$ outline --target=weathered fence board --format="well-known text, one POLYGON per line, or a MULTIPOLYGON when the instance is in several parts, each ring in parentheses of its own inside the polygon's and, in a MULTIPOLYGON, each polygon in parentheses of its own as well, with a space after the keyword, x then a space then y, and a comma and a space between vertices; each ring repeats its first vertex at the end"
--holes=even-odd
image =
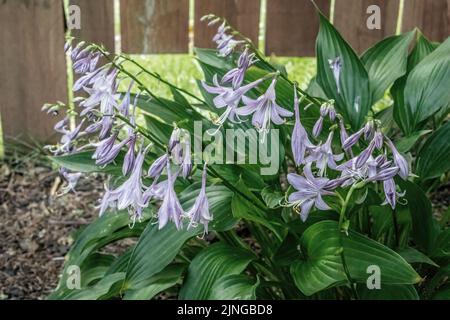
POLYGON ((0 91, 0 106, 3 131, 6 138, 16 137, 31 138, 41 141, 48 141, 53 133, 53 125, 55 120, 40 110, 45 102, 67 101, 67 91, 66 68, 64 50, 64 13, 61 1, 47 0, 9 0, 0 2, 0 91))
POLYGON ((217 29, 217 26, 208 27, 206 22, 199 21, 203 15, 212 13, 218 16, 226 18, 230 24, 244 35, 252 40, 258 46, 259 30, 260 8, 260 0, 195 0, 194 44, 197 47, 203 47, 210 48, 214 46, 211 40, 217 29))
POLYGON ((105 48, 111 52, 114 52, 115 48, 114 16, 114 0, 70 0, 70 5, 78 5, 81 11, 81 30, 72 29, 72 35, 82 40, 99 44, 103 44, 105 48))
POLYGON ((446 0, 405 0, 404 13, 402 25, 402 31, 409 31, 416 27, 418 27, 424 34, 428 38, 433 41, 442 41, 450 36, 450 1, 446 0))
POLYGON ((399 0, 336 0, 334 12, 334 24, 346 40, 350 43, 357 53, 361 53, 377 42, 388 36, 395 34, 397 24, 399 9, 399 0), (381 29, 368 29, 367 21, 373 12, 367 12, 370 5, 377 5, 380 9, 381 29))
MULTIPOLYGON (((279 56, 314 56, 315 52, 315 41, 319 28, 319 21, 316 10, 310 0, 269 0, 267 4, 265 52, 268 55, 275 54, 279 56)), ((316 0, 315 2, 322 12, 329 17, 330 7, 330 0, 316 0)))
POLYGON ((157 53, 187 53, 189 41, 189 0, 121 0, 121 23, 122 45, 122 51, 129 54, 136 53, 140 54, 157 53))

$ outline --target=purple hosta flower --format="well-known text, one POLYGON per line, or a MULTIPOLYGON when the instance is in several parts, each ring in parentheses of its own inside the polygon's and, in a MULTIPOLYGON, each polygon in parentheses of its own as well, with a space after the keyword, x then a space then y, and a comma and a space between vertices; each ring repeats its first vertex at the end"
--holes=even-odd
POLYGON ((353 146, 358 142, 364 132, 364 128, 361 128, 360 130, 353 134, 348 137, 344 142, 342 146, 343 149, 346 150, 350 149, 353 146))
POLYGON ((182 146, 182 163, 181 161, 182 174, 183 178, 187 178, 190 174, 192 170, 191 148, 190 135, 187 131, 183 139, 182 146))
POLYGON ((341 175, 340 177, 343 181, 341 185, 342 187, 346 187, 354 184, 359 181, 365 180, 368 176, 368 166, 366 165, 359 167, 356 166, 356 162, 357 158, 352 158, 346 162, 336 167, 336 170, 341 171, 341 175))
POLYGON ((184 212, 174 190, 174 180, 172 180, 171 172, 170 167, 170 161, 167 161, 167 175, 168 177, 167 182, 167 186, 161 207, 158 211, 159 225, 159 229, 161 229, 167 224, 169 220, 174 222, 177 229, 180 230, 182 227, 182 222, 181 220, 184 215, 184 212))
POLYGON ((197 228, 198 224, 203 224, 204 228, 204 234, 208 234, 208 224, 213 218, 209 211, 209 204, 208 199, 206 193, 206 175, 207 177, 206 169, 206 165, 205 163, 202 175, 202 184, 200 192, 192 208, 187 213, 188 218, 189 216, 190 222, 187 229, 193 228, 197 228))
POLYGON ((97 52, 96 53, 92 52, 90 52, 83 56, 76 61, 75 61, 73 65, 73 69, 76 74, 85 74, 89 72, 93 72, 95 69, 98 63, 101 54, 97 52))
POLYGON ((69 118, 67 115, 65 118, 57 122, 54 127, 54 130, 59 133, 66 134, 68 130, 67 127, 69 123, 69 118))
POLYGON ((391 167, 389 167, 382 169, 377 173, 371 177, 370 176, 367 180, 368 182, 373 181, 383 181, 394 178, 398 173, 399 172, 399 168, 395 166, 391 167))
POLYGON ((285 122, 284 117, 291 117, 293 113, 279 106, 276 102, 276 93, 275 89, 276 81, 275 77, 265 93, 255 100, 247 97, 242 98, 245 105, 246 106, 236 109, 236 114, 244 116, 253 114, 252 123, 258 130, 266 134, 270 128, 271 122, 277 125, 281 125, 285 122))
POLYGON ((380 151, 383 146, 384 137, 382 133, 380 131, 376 131, 373 138, 375 146, 380 151))
POLYGON ((389 203, 388 204, 393 208, 391 209, 395 209, 398 196, 399 197, 403 197, 405 193, 406 192, 400 193, 396 191, 396 186, 393 178, 391 178, 383 181, 383 185, 385 196, 385 201, 383 204, 389 203))
POLYGON ((82 116, 86 115, 88 113, 92 112, 93 109, 100 105, 100 113, 103 115, 112 116, 114 107, 117 107, 117 100, 120 96, 116 93, 117 87, 116 78, 117 74, 117 70, 114 69, 109 73, 95 79, 94 83, 92 84, 92 88, 84 87, 85 91, 89 94, 88 98, 79 105, 85 109, 79 114, 82 116))
POLYGON ((222 84, 228 83, 232 83, 233 89, 237 90, 242 85, 244 78, 246 72, 249 67, 254 64, 257 60, 254 53, 249 54, 249 50, 246 48, 244 52, 241 55, 238 60, 237 67, 227 72, 223 77, 221 81, 222 84))
POLYGON ((88 134, 92 134, 99 131, 102 127, 102 125, 101 121, 96 121, 92 123, 83 130, 84 133, 88 134))
POLYGON ((233 51, 236 46, 242 43, 244 43, 244 41, 242 41, 234 40, 232 35, 227 34, 227 31, 229 31, 230 27, 226 25, 225 20, 218 28, 217 32, 214 36, 212 40, 217 44, 217 48, 219 56, 226 57, 230 55, 233 51))
POLYGON ((365 149, 357 156, 355 165, 356 165, 357 168, 359 168, 366 164, 369 159, 372 155, 374 151, 375 147, 375 140, 372 140, 369 144, 367 148, 365 149))
MULTIPOLYGON (((143 195, 144 203, 148 203, 150 200, 154 198, 158 200, 163 200, 164 197, 167 189, 168 184, 168 180, 163 180, 165 181, 158 182, 160 175, 159 175, 155 177, 151 186, 147 188, 143 195)), ((178 177, 180 171, 178 170, 175 174, 171 175, 172 183, 173 184, 178 177)), ((168 159, 169 158, 166 158, 166 162, 164 164, 164 168, 167 163, 168 159)))
MULTIPOLYGON (((341 117, 339 120, 340 134, 340 141, 342 146, 344 146, 348 138, 349 138, 348 133, 345 127, 344 121, 343 121, 341 117)), ((347 150, 343 148, 344 150, 349 152, 349 153, 353 158, 353 154, 351 149, 349 150, 347 150)))
POLYGON ((166 154, 164 154, 154 161, 152 165, 150 167, 148 171, 148 175, 150 178, 154 178, 157 179, 162 173, 167 164, 168 159, 168 155, 166 154))
POLYGON ((327 168, 328 167, 332 169, 336 169, 337 167, 336 161, 341 161, 344 156, 343 152, 342 154, 334 155, 331 146, 333 138, 333 131, 331 131, 325 143, 317 146, 313 148, 310 152, 310 154, 305 160, 306 163, 310 163, 315 162, 316 166, 319 170, 319 175, 323 176, 327 168))
POLYGON ((340 56, 333 59, 329 59, 329 64, 331 69, 333 73, 333 75, 336 85, 337 89, 337 93, 340 94, 340 78, 341 72, 343 65, 341 57, 340 56))
POLYGON ((124 176, 128 175, 132 170, 134 166, 134 163, 136 158, 135 154, 136 134, 131 134, 129 138, 128 145, 128 150, 124 158, 124 161, 122 167, 122 172, 124 176))
POLYGON ((107 64, 97 69, 82 76, 74 83, 73 87, 73 91, 75 92, 80 90, 86 87, 86 86, 94 84, 96 80, 104 76, 109 72, 111 65, 107 64))
POLYGON ((307 133, 305 129, 302 125, 300 119, 299 105, 299 101, 296 88, 294 88, 294 101, 295 123, 294 128, 292 134, 291 141, 291 145, 292 151, 296 165, 299 166, 303 162, 305 153, 307 148, 313 148, 314 146, 310 141, 307 133))
POLYGON ((225 111, 215 123, 221 125, 228 119, 233 122, 235 122, 238 120, 236 116, 236 109, 243 96, 250 90, 256 87, 266 79, 266 77, 257 80, 241 87, 235 90, 233 88, 221 86, 218 81, 217 75, 214 75, 213 80, 214 86, 210 86, 203 82, 201 83, 206 91, 212 94, 217 94, 217 96, 212 100, 216 108, 222 108, 227 107, 226 111, 225 111))
POLYGON ((324 117, 322 116, 320 116, 316 122, 313 128, 312 133, 315 138, 317 138, 320 134, 322 132, 324 117))
POLYGON ((81 129, 85 121, 84 118, 72 131, 63 128, 62 131, 63 134, 60 140, 60 145, 58 148, 57 153, 58 153, 62 154, 71 152, 73 148, 73 144, 75 140, 81 136, 81 129))
POLYGON ((60 174, 63 176, 67 183, 67 185, 63 188, 62 193, 65 194, 71 191, 76 193, 75 188, 79 180, 82 175, 83 174, 78 172, 76 173, 72 173, 67 170, 67 169, 62 167, 61 169, 60 167, 60 174))
POLYGON ((399 169, 399 175, 402 179, 406 180, 408 178, 409 174, 409 166, 407 161, 398 151, 395 146, 390 139, 386 139, 386 143, 387 143, 393 155, 395 164, 399 169))
POLYGON ((132 137, 128 137, 128 138, 116 144, 109 149, 108 152, 101 154, 101 156, 97 156, 94 158, 96 161, 96 165, 103 166, 105 166, 115 160, 119 153, 123 148, 123 147, 131 141, 132 137))
POLYGON ((300 217, 304 222, 307 218, 313 206, 320 210, 328 210, 331 208, 323 201, 322 196, 327 195, 333 195, 333 193, 325 188, 330 179, 318 177, 318 178, 314 177, 311 170, 311 164, 309 163, 304 166, 304 177, 296 174, 288 174, 287 178, 289 182, 297 191, 293 193, 289 196, 289 203, 293 205, 294 210, 298 212, 300 207, 300 217))
POLYGON ((131 101, 131 96, 130 98, 131 92, 131 90, 134 83, 134 81, 132 81, 128 88, 127 92, 125 94, 121 103, 118 107, 119 112, 124 116, 127 117, 129 116, 129 109, 131 101))
POLYGON ((143 201, 143 197, 144 187, 142 183, 142 168, 146 151, 141 148, 138 153, 136 159, 132 172, 128 179, 124 183, 114 190, 107 189, 102 201, 100 208, 100 216, 104 213, 107 208, 116 208, 119 210, 123 210, 127 208, 132 219, 141 218, 142 212, 146 205, 143 201))
POLYGON ((363 128, 364 128, 364 139, 367 141, 373 138, 375 131, 375 125, 373 120, 369 120, 365 125, 363 128))
POLYGON ((118 132, 115 132, 109 137, 100 141, 97 143, 93 144, 96 148, 96 149, 92 157, 92 159, 97 159, 105 157, 105 156, 111 149, 113 147, 116 140, 118 136, 118 132))

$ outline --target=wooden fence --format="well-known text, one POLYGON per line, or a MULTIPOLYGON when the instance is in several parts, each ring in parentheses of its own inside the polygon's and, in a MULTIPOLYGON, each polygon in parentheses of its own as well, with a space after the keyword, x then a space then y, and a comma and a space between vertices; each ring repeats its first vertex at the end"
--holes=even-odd
MULTIPOLYGON (((211 47, 211 38, 215 30, 199 20, 204 14, 211 13, 227 18, 230 23, 258 44, 258 39, 263 39, 265 53, 281 56, 313 56, 316 36, 318 31, 318 19, 310 0, 200 0, 120 0, 121 47, 123 52, 133 54, 188 53, 190 38, 196 47, 211 47), (190 12, 193 12, 193 29, 190 28, 190 12), (261 10, 261 3, 266 3, 266 10, 261 10)), ((44 142, 51 136, 54 120, 40 111, 44 102, 67 101, 66 65, 63 50, 65 26, 64 19, 63 0, 0 0, 0 107, 3 132, 6 137, 31 137, 44 142)), ((361 53, 375 42, 395 33, 400 20, 402 32, 418 26, 432 41, 443 41, 449 34, 450 0, 404 0, 403 17, 399 17, 401 0, 335 0, 333 9, 330 0, 314 0, 319 8, 327 15, 333 12, 334 24, 357 52, 361 53), (368 17, 367 8, 371 5, 378 5, 381 13, 381 29, 368 30, 366 23, 368 17)), ((113 52, 115 44, 115 0, 69 0, 70 5, 77 5, 81 10, 81 29, 72 31, 75 36, 85 40, 103 44, 113 52)))

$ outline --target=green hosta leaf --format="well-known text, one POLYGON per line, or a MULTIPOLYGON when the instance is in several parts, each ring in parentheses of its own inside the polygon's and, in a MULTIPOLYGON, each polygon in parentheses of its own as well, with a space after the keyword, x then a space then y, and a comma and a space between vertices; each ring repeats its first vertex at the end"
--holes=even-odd
POLYGON ((358 285, 357 289, 359 298, 363 300, 419 300, 419 296, 414 286, 412 285, 382 285, 380 289, 374 289, 370 290, 364 285, 358 285))
POLYGON ((328 97, 335 100, 337 109, 341 112, 354 129, 359 128, 368 112, 371 104, 371 95, 369 89, 369 78, 366 70, 360 59, 349 45, 327 19, 324 15, 320 15, 320 28, 317 40, 317 82, 322 88, 328 97), (340 77, 340 94, 338 90, 329 61, 341 57, 342 67, 340 77))
POLYGON ((408 181, 400 181, 399 186, 400 184, 401 189, 405 191, 405 197, 407 201, 407 207, 410 211, 412 222, 412 236, 415 242, 425 250, 423 251, 429 253, 433 245, 437 235, 437 231, 433 220, 431 202, 418 185, 408 181))
POLYGON ((280 206, 280 202, 284 199, 284 195, 279 191, 275 191, 273 190, 269 187, 265 187, 261 192, 261 196, 266 204, 268 208, 275 208, 280 206))
POLYGON ((153 276, 140 285, 143 288, 135 290, 129 290, 125 292, 124 299, 127 300, 149 300, 159 293, 177 284, 180 280, 183 274, 187 267, 185 264, 174 264, 167 267, 162 271, 153 276))
POLYGON ((441 289, 433 295, 433 300, 450 300, 450 286, 447 285, 446 287, 441 289))
POLYGON ((396 122, 404 133, 411 134, 413 130, 412 126, 413 120, 413 115, 410 109, 405 105, 404 96, 404 91, 408 75, 413 68, 436 48, 437 45, 428 41, 422 34, 419 34, 416 45, 408 58, 407 69, 407 74, 396 81, 390 91, 394 99, 394 117, 396 122))
POLYGON ((450 122, 448 122, 434 133, 426 142, 420 151, 417 158, 417 173, 422 180, 439 177, 441 175, 450 170, 450 122))
MULTIPOLYGON (((203 232, 201 225, 195 229, 186 230, 186 227, 182 230, 178 231, 173 223, 169 223, 162 229, 158 231, 158 225, 154 224, 149 224, 142 234, 131 257, 128 265, 126 278, 124 286, 125 289, 140 289, 140 285, 162 270, 171 263, 182 247, 187 240, 203 232)), ((237 220, 232 217, 230 205, 233 193, 223 186, 217 185, 207 186, 206 193, 209 201, 210 211, 213 215, 214 219, 210 226, 211 230, 223 231, 231 228, 236 224, 237 220)), ((199 193, 201 182, 192 185, 187 188, 178 196, 181 204, 185 210, 190 209, 194 203, 199 193)))
POLYGON ((232 247, 222 243, 216 243, 206 248, 193 259, 189 267, 187 277, 180 291, 179 298, 184 300, 189 299, 196 300, 207 299, 211 299, 212 287, 216 280, 226 275, 240 274, 245 270, 247 266, 255 257, 251 252, 238 248, 232 247))
POLYGON ((59 299, 66 295, 68 291, 66 285, 68 277, 68 268, 73 265, 82 266, 85 260, 91 257, 91 254, 110 243, 128 237, 134 237, 139 235, 148 221, 148 213, 142 223, 136 224, 133 229, 129 229, 129 215, 125 212, 109 213, 97 219, 85 228, 75 240, 75 241, 66 257, 65 267, 58 285, 58 289, 50 295, 52 299, 59 299))
POLYGON ((423 263, 431 265, 436 267, 440 267, 438 265, 427 256, 419 251, 411 247, 407 247, 398 251, 398 252, 407 262, 411 264, 414 263, 423 263))
POLYGON ((89 256, 83 263, 80 267, 82 273, 81 282, 81 287, 86 287, 90 285, 94 281, 103 277, 106 273, 116 258, 112 255, 98 253, 94 253, 89 256))
POLYGON ((395 144, 399 152, 404 153, 408 152, 410 149, 414 147, 414 146, 420 138, 427 134, 431 132, 431 130, 419 130, 421 131, 417 131, 406 137, 404 137, 399 140, 395 142, 395 144))
POLYGON ((78 290, 72 290, 69 294, 64 297, 64 300, 95 300, 109 297, 108 296, 110 291, 118 292, 117 287, 120 287, 121 283, 125 277, 125 273, 116 273, 104 277, 97 283, 93 286, 78 290))
POLYGON ((94 159, 92 159, 93 151, 87 151, 68 155, 51 157, 49 158, 60 166, 64 167, 72 171, 79 172, 88 173, 101 172, 110 174, 115 175, 122 175, 122 169, 120 164, 123 162, 124 153, 120 153, 116 160, 117 165, 111 164, 104 167, 96 165, 94 159))
POLYGON ((344 284, 347 280, 341 258, 341 252, 343 251, 350 276, 355 281, 359 283, 366 283, 368 277, 367 268, 373 265, 379 266, 381 273, 381 284, 413 284, 418 282, 421 278, 407 262, 399 255, 387 247, 373 240, 350 230, 348 236, 341 233, 335 221, 323 221, 315 224, 306 230, 301 239, 301 248, 306 260, 299 260, 291 266, 291 273, 297 286, 305 295, 311 295, 327 288, 344 284))
POLYGON ((198 234, 201 230, 195 229, 178 231, 173 223, 169 223, 162 229, 158 231, 158 225, 154 224, 148 224, 141 236, 130 258, 126 274, 124 285, 124 290, 132 290, 141 289, 141 286, 153 276, 164 269, 168 265, 170 264, 186 241, 198 234))
POLYGON ((447 229, 440 232, 439 236, 438 236, 431 254, 432 257, 442 259, 446 258, 450 258, 450 229, 447 229))
POLYGON ((259 285, 259 279, 255 281, 247 276, 242 274, 237 274, 233 275, 228 275, 220 278, 215 281, 211 291, 210 300, 256 300, 256 290, 259 285))
POLYGON ((402 35, 392 36, 387 38, 379 42, 373 47, 366 51, 361 58, 365 66, 369 76, 370 87, 373 103, 381 99, 386 91, 393 82, 405 74, 407 70, 407 66, 408 48, 415 32, 410 32, 402 35))
POLYGON ((410 110, 412 117, 411 128, 416 128, 421 121, 425 120, 450 103, 450 90, 447 89, 450 87, 450 39, 448 39, 432 52, 428 55, 413 69, 408 77, 404 91, 406 108, 410 110))

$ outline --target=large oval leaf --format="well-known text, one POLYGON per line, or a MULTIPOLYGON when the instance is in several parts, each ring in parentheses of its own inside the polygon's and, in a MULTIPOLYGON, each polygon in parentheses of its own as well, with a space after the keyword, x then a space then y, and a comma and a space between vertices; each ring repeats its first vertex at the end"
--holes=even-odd
POLYGON ((317 83, 321 86, 328 98, 336 100, 336 108, 340 111, 355 130, 360 127, 371 105, 371 98, 369 88, 369 78, 366 69, 359 58, 350 46, 328 20, 328 19, 320 13, 320 28, 316 46, 317 48, 317 83), (329 62, 337 58, 341 58, 342 66, 339 78, 339 90, 329 62))
POLYGON ((412 285, 382 285, 380 289, 373 289, 369 290, 366 285, 359 285, 357 290, 359 299, 366 300, 419 300, 419 296, 414 286, 412 285))
POLYGON ((433 133, 420 151, 417 158, 417 172, 421 179, 424 180, 438 177, 446 172, 450 169, 450 121, 433 133))
POLYGON ((367 50, 361 58, 367 70, 369 77, 370 89, 373 103, 374 103, 383 97, 385 92, 394 81, 404 75, 407 70, 407 66, 408 48, 415 32, 410 32, 402 35, 392 36, 387 38, 379 42, 373 47, 367 50))
POLYGON ((210 298, 212 300, 256 300, 256 290, 259 285, 259 279, 255 281, 247 276, 242 274, 237 274, 235 275, 228 275, 220 278, 215 281, 212 290, 210 298))
POLYGON ((180 291, 179 299, 191 299, 196 300, 207 299, 211 299, 211 291, 216 280, 226 275, 240 274, 255 257, 250 251, 246 251, 240 248, 232 247, 222 243, 216 243, 206 248, 193 259, 189 267, 187 277, 180 291))
POLYGON ((387 247, 373 240, 350 230, 348 237, 340 232, 337 221, 323 221, 315 224, 306 230, 301 239, 301 248, 305 258, 293 264, 291 268, 291 273, 298 288, 306 295, 311 295, 327 288, 340 285, 346 283, 347 279, 342 262, 341 253, 343 251, 347 267, 352 280, 361 283, 365 283, 370 274, 366 272, 369 266, 376 265, 381 269, 381 284, 414 284, 421 280, 420 276, 413 269, 401 256, 387 247))
POLYGON ((450 90, 447 89, 450 87, 450 37, 436 49, 422 60, 411 72, 407 80, 404 92, 405 96, 405 102, 406 106, 410 111, 413 117, 412 122, 412 128, 416 128, 419 123, 428 118, 450 103, 450 90))

